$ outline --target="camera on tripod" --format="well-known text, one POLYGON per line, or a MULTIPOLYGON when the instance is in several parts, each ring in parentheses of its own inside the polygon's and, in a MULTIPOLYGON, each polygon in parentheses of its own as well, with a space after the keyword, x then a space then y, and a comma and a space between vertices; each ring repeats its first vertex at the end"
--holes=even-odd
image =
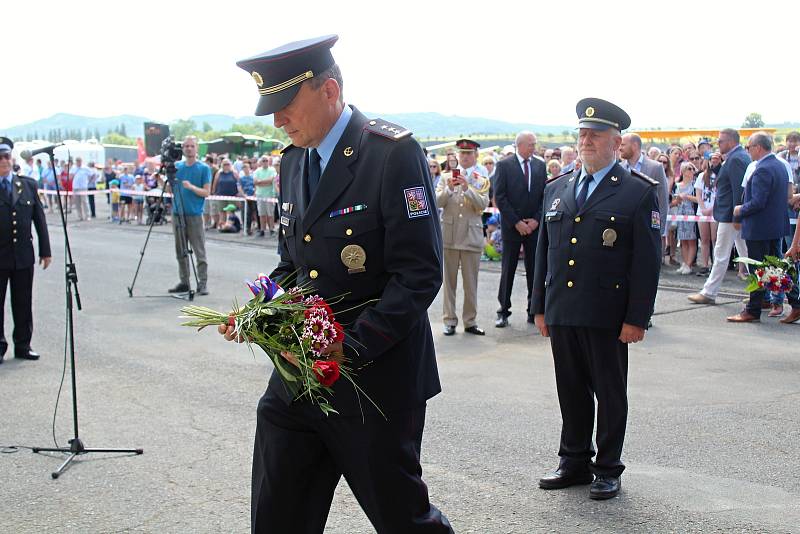
POLYGON ((180 160, 183 155, 182 143, 179 142, 175 142, 173 136, 167 136, 161 144, 160 154, 162 163, 168 165, 180 160))

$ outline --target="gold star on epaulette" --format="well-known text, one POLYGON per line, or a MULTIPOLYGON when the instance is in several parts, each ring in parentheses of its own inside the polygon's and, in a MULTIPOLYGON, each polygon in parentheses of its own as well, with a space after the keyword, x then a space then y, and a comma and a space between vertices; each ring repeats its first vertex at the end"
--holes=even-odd
POLYGON ((632 175, 642 179, 647 182, 651 185, 659 185, 658 181, 640 172, 635 169, 630 169, 630 172, 632 175))
POLYGON ((369 121, 365 127, 365 130, 393 140, 398 140, 412 135, 412 131, 400 126, 381 119, 374 119, 369 121))

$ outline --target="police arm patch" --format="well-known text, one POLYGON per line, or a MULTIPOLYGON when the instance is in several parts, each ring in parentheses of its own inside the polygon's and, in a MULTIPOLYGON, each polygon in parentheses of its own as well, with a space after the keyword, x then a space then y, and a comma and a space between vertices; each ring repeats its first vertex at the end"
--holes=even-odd
POLYGON ((404 196, 409 219, 428 216, 429 214, 429 204, 424 187, 421 186, 404 189, 404 196))
POLYGON ((656 211, 651 211, 651 228, 656 229, 661 229, 661 221, 660 212, 656 211))

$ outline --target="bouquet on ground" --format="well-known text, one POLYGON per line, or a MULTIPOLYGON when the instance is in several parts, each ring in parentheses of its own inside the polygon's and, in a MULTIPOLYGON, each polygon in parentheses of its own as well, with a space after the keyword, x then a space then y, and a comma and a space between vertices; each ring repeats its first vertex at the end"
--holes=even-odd
POLYGON ((744 257, 738 257, 734 261, 752 266, 754 268, 747 279, 748 283, 746 291, 750 292, 762 290, 777 292, 786 292, 790 291, 793 285, 793 281, 797 274, 794 263, 786 259, 766 255, 763 261, 759 261, 744 257))
MULTIPOLYGON (((330 351, 330 345, 344 342, 344 333, 329 304, 308 286, 296 286, 285 291, 276 283, 263 274, 259 274, 255 282, 245 281, 254 297, 241 308, 235 304, 231 312, 224 313, 200 306, 187 306, 181 309, 184 318, 191 319, 181 325, 195 327, 201 330, 207 326, 229 325, 233 327, 235 334, 244 340, 252 352, 252 345, 257 345, 269 356, 283 383, 295 400, 306 399, 317 405, 326 414, 337 413, 330 403, 330 397, 333 393, 332 386, 342 378, 352 383, 358 395, 363 395, 374 405, 354 380, 354 373, 343 353, 330 351), (296 363, 290 363, 280 353, 294 354, 296 363)), ((341 296, 330 303, 335 304, 341 301, 341 296)))

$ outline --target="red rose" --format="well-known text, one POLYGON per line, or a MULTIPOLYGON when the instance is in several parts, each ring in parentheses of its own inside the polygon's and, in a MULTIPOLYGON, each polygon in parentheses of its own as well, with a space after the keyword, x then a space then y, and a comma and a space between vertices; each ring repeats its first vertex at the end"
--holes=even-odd
POLYGON ((228 325, 232 327, 235 327, 235 318, 233 315, 229 315, 228 320, 228 325))
POLYGON ((334 320, 333 325, 335 332, 335 336, 333 342, 343 342, 344 340, 344 333, 343 328, 341 324, 335 321, 334 320))
POLYGON ((340 376, 339 364, 335 361, 331 360, 316 360, 312 366, 312 370, 317 378, 321 385, 328 387, 332 386, 339 378, 340 376))

